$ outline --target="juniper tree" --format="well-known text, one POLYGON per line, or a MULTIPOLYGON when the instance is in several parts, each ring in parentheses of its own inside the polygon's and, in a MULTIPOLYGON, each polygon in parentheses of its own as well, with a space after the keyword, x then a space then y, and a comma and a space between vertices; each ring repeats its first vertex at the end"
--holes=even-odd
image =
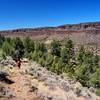
POLYGON ((7 55, 9 55, 10 54, 11 46, 7 41, 4 41, 2 45, 3 52, 7 55))
POLYGON ((60 56, 60 54, 61 46, 60 48, 61 45, 58 41, 54 40, 53 41, 51 44, 51 54, 55 56, 60 56))

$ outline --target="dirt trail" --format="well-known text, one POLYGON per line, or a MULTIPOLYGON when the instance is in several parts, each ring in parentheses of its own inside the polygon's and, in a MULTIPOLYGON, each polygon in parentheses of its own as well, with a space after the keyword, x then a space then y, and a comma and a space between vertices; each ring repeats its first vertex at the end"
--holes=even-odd
POLYGON ((35 96, 34 95, 33 93, 29 93, 31 86, 31 81, 29 80, 31 80, 29 76, 30 75, 23 75, 20 73, 20 69, 16 69, 17 71, 17 73, 13 73, 9 78, 15 82, 8 87, 14 92, 15 96, 16 97, 11 99, 14 100, 33 100, 31 99, 35 96))

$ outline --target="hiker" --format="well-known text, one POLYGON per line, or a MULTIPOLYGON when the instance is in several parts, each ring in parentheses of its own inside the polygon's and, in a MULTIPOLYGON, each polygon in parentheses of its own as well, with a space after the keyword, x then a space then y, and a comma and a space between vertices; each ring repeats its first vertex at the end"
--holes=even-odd
POLYGON ((17 67, 20 68, 21 66, 21 60, 19 59, 17 59, 16 62, 17 67))

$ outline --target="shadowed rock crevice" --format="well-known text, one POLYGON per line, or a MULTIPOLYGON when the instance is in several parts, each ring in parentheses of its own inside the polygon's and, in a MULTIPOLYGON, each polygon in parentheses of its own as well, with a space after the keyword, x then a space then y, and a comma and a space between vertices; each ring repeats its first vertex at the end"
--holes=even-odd
POLYGON ((0 81, 8 84, 13 84, 15 82, 6 77, 8 76, 10 76, 6 73, 1 72, 0 75, 0 81))

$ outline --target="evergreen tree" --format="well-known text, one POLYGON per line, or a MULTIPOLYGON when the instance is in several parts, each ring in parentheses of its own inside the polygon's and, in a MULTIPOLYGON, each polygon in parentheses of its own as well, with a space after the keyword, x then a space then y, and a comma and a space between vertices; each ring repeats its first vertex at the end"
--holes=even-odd
POLYGON ((55 56, 60 56, 60 54, 61 46, 60 48, 61 45, 58 41, 54 40, 53 41, 51 44, 51 54, 55 56))
POLYGON ((32 58, 34 61, 38 61, 39 58, 38 53, 36 50, 32 53, 32 58))
POLYGON ((0 34, 0 46, 1 48, 4 41, 5 41, 5 37, 4 36, 0 34))
POLYGON ((88 74, 86 66, 87 68, 87 66, 83 64, 78 66, 77 66, 75 70, 75 76, 78 81, 82 83, 82 85, 87 86, 88 84, 89 77, 88 74))
POLYGON ((30 37, 26 37, 24 40, 24 42, 25 52, 29 53, 34 51, 34 44, 33 40, 30 39, 30 37))
POLYGON ((95 73, 92 74, 90 78, 90 82, 91 86, 95 87, 96 88, 100 88, 100 68, 98 68, 95 73))
POLYGON ((63 72, 65 65, 62 60, 63 59, 59 58, 58 61, 55 66, 55 70, 57 74, 59 74, 63 73, 63 72))
POLYGON ((52 64, 54 59, 53 56, 54 55, 48 54, 46 59, 45 66, 47 67, 51 67, 52 64))
POLYGON ((66 53, 67 51, 67 60, 70 64, 70 60, 75 60, 75 59, 74 46, 73 41, 69 39, 70 40, 66 40, 68 41, 65 43, 66 53))
POLYGON ((47 51, 46 47, 44 43, 41 43, 40 46, 40 51, 42 51, 44 53, 48 52, 47 51))
POLYGON ((45 62, 44 57, 40 57, 38 63, 39 61, 39 65, 40 63, 44 68, 45 66, 45 62))
POLYGON ((58 64, 59 57, 55 56, 54 55, 54 59, 52 64, 50 68, 51 71, 57 73, 56 68, 55 70, 56 66, 57 62, 58 64))
POLYGON ((6 40, 5 42, 3 42, 2 46, 3 52, 7 55, 9 55, 10 54, 11 46, 6 40))
POLYGON ((61 58, 64 63, 68 63, 69 56, 68 53, 69 53, 67 48, 63 47, 65 48, 62 48, 61 53, 61 58))
POLYGON ((35 51, 39 51, 40 49, 40 43, 36 41, 35 42, 35 48, 34 46, 35 51))
POLYGON ((81 46, 81 47, 78 52, 77 55, 77 61, 80 63, 78 64, 82 64, 84 62, 85 52, 84 46, 81 46))
POLYGON ((16 60, 22 58, 24 54, 24 45, 22 40, 18 37, 15 37, 17 38, 13 39, 14 43, 12 52, 11 56, 14 57, 12 58, 16 60))

